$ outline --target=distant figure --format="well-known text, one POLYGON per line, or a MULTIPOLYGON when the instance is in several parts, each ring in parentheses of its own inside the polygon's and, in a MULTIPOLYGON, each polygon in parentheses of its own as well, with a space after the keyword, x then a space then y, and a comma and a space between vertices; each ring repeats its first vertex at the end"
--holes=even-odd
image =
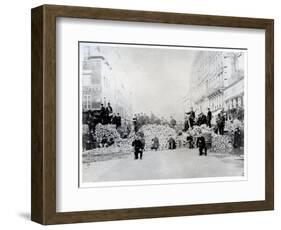
POLYGON ((206 156, 207 156, 207 149, 205 139, 203 136, 199 136, 197 139, 196 145, 199 149, 199 154, 200 156, 204 154, 206 156), (203 152, 204 149, 204 153, 203 152))
POLYGON ((138 115, 134 114, 133 120, 134 130, 136 134, 138 131, 138 121, 137 116, 138 115))
POLYGON ((210 108, 208 108, 207 117, 207 126, 211 128, 212 112, 211 113, 210 108))
POLYGON ((82 138, 83 142, 83 151, 89 150, 90 148, 90 132, 88 131, 85 133, 83 133, 83 140, 82 138))
POLYGON ((101 122, 104 126, 106 123, 106 110, 103 104, 101 104, 100 114, 101 120, 101 122))
POLYGON ((191 111, 185 114, 189 115, 188 116, 187 120, 188 122, 188 124, 187 124, 189 128, 193 129, 193 128, 195 121, 195 112, 194 112, 192 107, 191 106, 191 111))
POLYGON ((94 131, 95 129, 95 125, 96 125, 95 121, 94 116, 93 117, 89 111, 89 113, 87 123, 88 123, 89 131, 94 131))
POLYGON ((145 134, 141 135, 140 139, 142 143, 143 149, 142 153, 139 155, 141 155, 140 159, 142 159, 143 152, 145 149, 145 140, 144 135, 145 134))
POLYGON ((176 144, 175 140, 171 135, 170 138, 168 140, 168 149, 176 149, 176 144))
POLYGON ((198 116, 197 122, 196 122, 198 126, 200 126, 204 124, 207 124, 207 118, 205 114, 204 113, 200 113, 198 116))
POLYGON ((207 119, 207 116, 203 113, 202 112, 201 119, 201 125, 205 124, 206 126, 208 121, 207 119))
POLYGON ((106 136, 107 135, 103 135, 101 142, 101 147, 108 147, 108 140, 106 136))
POLYGON ((111 122, 112 117, 113 113, 113 110, 110 104, 109 102, 106 108, 106 124, 112 123, 111 122))
POLYGON ((224 113, 219 113, 217 117, 216 123, 217 123, 218 132, 220 135, 224 135, 225 119, 224 115, 222 114, 224 113))
POLYGON ((110 137, 107 143, 109 147, 110 146, 114 144, 114 138, 112 137, 110 137))
POLYGON ((184 118, 183 131, 186 132, 189 130, 189 120, 187 119, 189 119, 187 115, 185 115, 184 118))
POLYGON ((89 138, 90 142, 90 149, 93 149, 98 148, 98 139, 96 134, 92 131, 91 130, 89 138))
POLYGON ((116 120, 116 128, 121 127, 122 123, 121 122, 121 117, 119 113, 117 113, 116 120))
POLYGON ((183 147, 184 140, 183 137, 184 139, 182 132, 180 131, 177 136, 176 139, 176 146, 179 148, 183 147))
POLYGON ((155 136, 152 140, 153 144, 152 142, 151 150, 153 150, 157 151, 159 147, 159 139, 155 136))
POLYGON ((175 128, 175 127, 177 123, 175 119, 171 116, 170 119, 170 126, 171 128, 175 128))
POLYGON ((139 159, 139 155, 140 155, 140 159, 142 159, 144 148, 144 144, 139 135, 136 135, 134 141, 133 140, 132 145, 134 148, 134 152, 135 158, 134 158, 135 160, 139 159))
POLYGON ((190 149, 194 148, 194 144, 192 135, 188 132, 187 133, 187 137, 186 138, 188 146, 189 150, 190 149))
POLYGON ((241 136, 241 132, 239 127, 237 127, 236 129, 235 127, 234 134, 234 140, 233 147, 236 148, 240 148, 241 146, 242 141, 241 136))
POLYGON ((114 112, 112 116, 111 123, 114 125, 116 125, 117 121, 117 118, 115 113, 114 112))

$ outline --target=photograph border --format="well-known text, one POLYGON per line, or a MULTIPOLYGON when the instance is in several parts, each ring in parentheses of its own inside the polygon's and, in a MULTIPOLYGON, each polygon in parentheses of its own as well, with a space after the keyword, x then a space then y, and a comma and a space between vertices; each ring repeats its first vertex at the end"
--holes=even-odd
MULTIPOLYGON (((243 167, 245 172, 246 169, 246 175, 243 179, 241 178, 236 179, 238 176, 231 176, 227 177, 228 179, 205 181, 204 182, 200 181, 196 181, 188 182, 190 181, 182 182, 184 181, 171 182, 145 183, 144 180, 129 180, 134 182, 139 181, 143 181, 136 184, 131 185, 126 183, 125 185, 122 183, 130 181, 122 180, 120 185, 113 185, 110 183, 115 181, 107 181, 108 185, 101 185, 97 186, 93 185, 97 182, 87 182, 91 185, 84 186, 81 177, 83 177, 82 167, 83 163, 82 163, 81 140, 81 115, 82 105, 80 104, 81 94, 82 96, 80 81, 81 83, 80 75, 81 77, 80 48, 80 44, 86 43, 87 44, 103 45, 134 46, 142 46, 162 48, 175 48, 190 49, 194 50, 198 49, 206 51, 203 49, 210 50, 220 52, 232 52, 233 50, 238 51, 248 52, 248 48, 242 47, 241 48, 237 47, 201 46, 178 45, 154 44, 135 43, 115 42, 88 41, 82 40, 78 40, 78 72, 77 76, 78 80, 78 179, 78 184, 79 188, 86 188, 109 187, 136 186, 157 185, 177 184, 194 183, 222 182, 237 181, 248 181, 248 167, 247 165, 248 161, 246 160, 243 167)), ((158 179, 163 181, 163 180, 194 179, 192 178, 180 178, 172 179, 167 178, 163 179, 158 179)), ((206 177, 203 179, 211 178, 213 177, 206 177)), ((223 176, 221 177, 214 177, 217 178, 224 178, 223 176)), ((247 83, 243 88, 246 88, 247 83)), ((246 105, 249 104, 247 100, 246 105)), ((248 79, 245 80, 248 82, 248 79)), ((248 72, 246 75, 248 76, 248 72)))
POLYGON ((195 215, 268 210, 274 210, 274 20, 268 19, 237 17, 202 15, 161 12, 140 11, 70 6, 48 5, 43 5, 32 9, 31 14, 31 60, 32 64, 31 71, 31 100, 32 104, 31 113, 32 146, 31 161, 31 220, 43 224, 55 224, 132 219, 195 215), (265 100, 265 126, 266 130, 265 137, 265 200, 261 201, 233 202, 209 204, 183 205, 139 208, 101 210, 94 211, 56 212, 56 86, 56 17, 127 21, 134 22, 163 23, 205 26, 228 27, 261 29, 265 30, 265 100))

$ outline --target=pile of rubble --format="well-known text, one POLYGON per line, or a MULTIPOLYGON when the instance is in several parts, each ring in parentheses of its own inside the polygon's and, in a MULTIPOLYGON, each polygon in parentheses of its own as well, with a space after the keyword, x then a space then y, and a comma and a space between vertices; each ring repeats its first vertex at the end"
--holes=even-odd
POLYGON ((213 152, 224 153, 229 153, 233 150, 233 146, 231 142, 231 137, 227 135, 220 135, 213 133, 212 136, 212 146, 210 150, 213 152))
POLYGON ((107 147, 100 148, 96 148, 91 150, 86 151, 85 155, 86 154, 100 155, 121 154, 128 154, 133 151, 132 150, 131 143, 132 145, 132 140, 128 139, 122 139, 120 136, 119 132, 116 130, 115 125, 107 125, 97 124, 95 130, 96 128, 96 135, 98 140, 101 141, 104 137, 108 140, 113 139, 114 143, 111 145, 107 147))
POLYGON ((116 143, 116 141, 118 142, 121 138, 120 139, 120 135, 117 131, 114 125, 103 125, 99 123, 98 125, 97 123, 95 130, 96 128, 96 134, 98 139, 102 139, 104 136, 108 139, 113 138, 116 143))
POLYGON ((156 136, 159 140, 159 149, 161 150, 169 148, 167 142, 170 137, 176 138, 176 131, 172 128, 171 128, 167 125, 148 124, 141 127, 140 132, 142 132, 144 134, 145 142, 146 142, 145 149, 148 150, 150 149, 152 143, 152 139, 156 136))
POLYGON ((197 136, 203 133, 209 133, 213 132, 212 128, 210 128, 206 125, 204 124, 200 126, 194 126, 192 130, 188 131, 192 136, 197 136))

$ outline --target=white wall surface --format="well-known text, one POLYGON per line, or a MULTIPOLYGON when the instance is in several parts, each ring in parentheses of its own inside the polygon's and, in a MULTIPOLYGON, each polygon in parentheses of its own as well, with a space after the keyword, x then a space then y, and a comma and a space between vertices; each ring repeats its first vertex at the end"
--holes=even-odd
POLYGON ((31 147, 30 140, 30 58, 30 8, 43 4, 57 4, 115 8, 162 11, 205 14, 271 18, 275 18, 275 130, 275 211, 228 214, 169 218, 92 223, 51 226, 48 229, 124 229, 188 229, 236 229, 281 229, 277 226, 281 223, 280 213, 281 203, 280 196, 281 184, 279 178, 281 171, 281 160, 279 154, 281 145, 280 140, 281 122, 277 119, 281 114, 280 100, 281 96, 280 83, 280 63, 281 18, 279 1, 270 0, 256 1, 235 0, 230 1, 216 0, 205 1, 201 0, 144 0, 140 1, 118 0, 95 0, 65 1, 61 0, 29 1, 9 0, 1 2, 0 11, 0 23, 1 27, 0 44, 0 74, 1 78, 0 91, 0 103, 1 108, 0 119, 0 129, 1 137, 0 146, 1 150, 0 167, 1 188, 0 193, 0 229, 43 229, 44 227, 30 221, 30 151, 31 147))

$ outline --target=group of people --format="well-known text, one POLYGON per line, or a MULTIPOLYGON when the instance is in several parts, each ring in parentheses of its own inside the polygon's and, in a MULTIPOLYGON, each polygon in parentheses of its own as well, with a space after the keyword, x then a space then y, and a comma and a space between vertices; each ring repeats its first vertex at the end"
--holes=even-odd
MULTIPOLYGON (((207 144, 204 136, 201 135, 196 138, 196 143, 194 144, 193 138, 190 134, 184 137, 182 133, 180 132, 176 138, 175 138, 170 135, 170 136, 167 141, 169 151, 170 150, 174 150, 174 149, 183 147, 187 145, 187 147, 191 149, 197 147, 199 151, 199 156, 203 155, 207 156, 207 144)), ((138 133, 137 133, 132 143, 132 145, 134 149, 134 158, 135 160, 139 159, 143 159, 143 153, 145 149, 145 140, 143 136, 138 133)), ((157 151, 160 147, 159 140, 157 136, 156 136, 151 140, 152 144, 150 149, 153 150, 157 151)))
MULTIPOLYGON (((184 124, 180 123, 178 125, 176 120, 171 116, 169 122, 163 119, 160 119, 151 113, 150 117, 144 113, 134 114, 132 121, 128 122, 133 125, 136 136, 133 141, 132 144, 134 148, 135 155, 135 159, 142 159, 145 146, 145 142, 143 136, 139 134, 139 130, 143 125, 152 124, 166 125, 179 131, 178 127, 184 127, 179 129, 184 132, 184 136, 180 130, 176 138, 170 136, 167 141, 168 149, 175 149, 184 146, 191 148, 199 147, 199 155, 207 155, 206 140, 202 137, 195 138, 195 142, 189 131, 196 125, 200 126, 204 124, 211 128, 212 126, 212 113, 208 107, 206 115, 202 112, 196 115, 192 108, 190 112, 186 113, 184 124)), ((115 114, 109 102, 105 108, 103 104, 101 104, 99 120, 93 116, 89 115, 87 122, 88 123, 89 131, 83 138, 83 143, 85 143, 86 149, 91 149, 101 147, 106 147, 111 145, 115 142, 113 138, 109 139, 105 137, 98 141, 94 126, 98 123, 100 123, 104 125, 111 124, 115 125, 116 129, 122 126, 122 120, 119 113, 115 114)), ((226 116, 223 110, 216 116, 216 123, 213 127, 215 132, 221 135, 224 135, 225 131, 226 116)), ((234 133, 234 147, 241 146, 241 132, 238 127, 234 133)), ((151 150, 157 151, 160 146, 158 137, 156 135, 152 140, 151 150)), ((130 128, 127 137, 132 130, 130 128)), ((124 124, 125 126, 126 120, 124 124)))
POLYGON ((95 131, 95 126, 100 123, 100 124, 105 125, 112 124, 116 126, 116 128, 120 127, 122 124, 122 119, 119 113, 113 113, 113 110, 109 102, 105 108, 103 104, 101 104, 100 110, 96 110, 83 112, 83 124, 84 124, 88 125, 89 129, 89 131, 95 131))
POLYGON ((102 138, 99 138, 94 131, 88 131, 88 132, 83 134, 83 150, 89 150, 99 148, 107 147, 113 144, 114 144, 114 139, 113 137, 109 137, 109 138, 104 135, 102 138))
MULTIPOLYGON (((210 112, 210 108, 208 108, 206 116, 203 112, 199 113, 197 117, 196 118, 195 113, 191 107, 191 111, 187 113, 186 114, 184 125, 184 131, 188 131, 190 128, 192 129, 194 125, 200 126, 204 124, 211 128, 212 126, 212 120, 213 116, 211 110, 210 112)), ((221 135, 224 135, 225 124, 226 120, 226 116, 224 112, 224 110, 223 110, 217 115, 216 119, 216 123, 214 128, 215 132, 221 135)))
MULTIPOLYGON (((134 114, 132 121, 134 128, 135 133, 137 133, 143 125, 152 124, 164 124, 164 122, 165 122, 163 118, 161 119, 154 115, 152 112, 150 116, 149 116, 145 113, 137 113, 139 114, 134 114)), ((168 122, 167 123, 168 125, 168 122)))
POLYGON ((132 122, 133 122, 134 130, 136 134, 142 126, 150 123, 150 118, 147 114, 141 113, 137 114, 134 114, 132 122))
POLYGON ((170 118, 170 121, 169 121, 163 117, 159 118, 152 113, 151 114, 149 117, 146 113, 140 113, 138 114, 134 114, 132 121, 134 128, 135 133, 137 133, 143 125, 152 124, 164 125, 165 126, 167 125, 172 128, 176 129, 177 125, 177 122, 172 115, 170 118))
MULTIPOLYGON (((116 126, 117 131, 122 125, 122 119, 119 113, 114 113, 110 103, 108 103, 106 108, 102 103, 100 109, 101 110, 93 111, 89 111, 87 112, 87 116, 82 123, 88 127, 87 131, 83 133, 83 149, 88 150, 103 147, 107 147, 113 144, 115 142, 114 141, 113 137, 108 138, 105 136, 101 138, 98 138, 96 134, 96 125, 100 123, 100 124, 105 125, 111 124, 116 126)), ((128 129, 125 130, 128 131, 128 129)))
POLYGON ((113 113, 113 110, 109 102, 107 106, 108 107, 104 107, 103 103, 102 105, 101 103, 100 116, 101 122, 103 125, 112 124, 116 125, 116 128, 120 127, 122 125, 122 121, 121 117, 119 113, 113 113))
POLYGON ((202 111, 196 118, 195 113, 193 110, 193 108, 191 108, 191 111, 186 113, 184 124, 184 131, 188 131, 190 128, 192 129, 194 125, 198 125, 199 126, 205 124, 209 127, 213 126, 212 125, 212 113, 210 110, 210 108, 208 108, 207 115, 205 115, 202 111))

